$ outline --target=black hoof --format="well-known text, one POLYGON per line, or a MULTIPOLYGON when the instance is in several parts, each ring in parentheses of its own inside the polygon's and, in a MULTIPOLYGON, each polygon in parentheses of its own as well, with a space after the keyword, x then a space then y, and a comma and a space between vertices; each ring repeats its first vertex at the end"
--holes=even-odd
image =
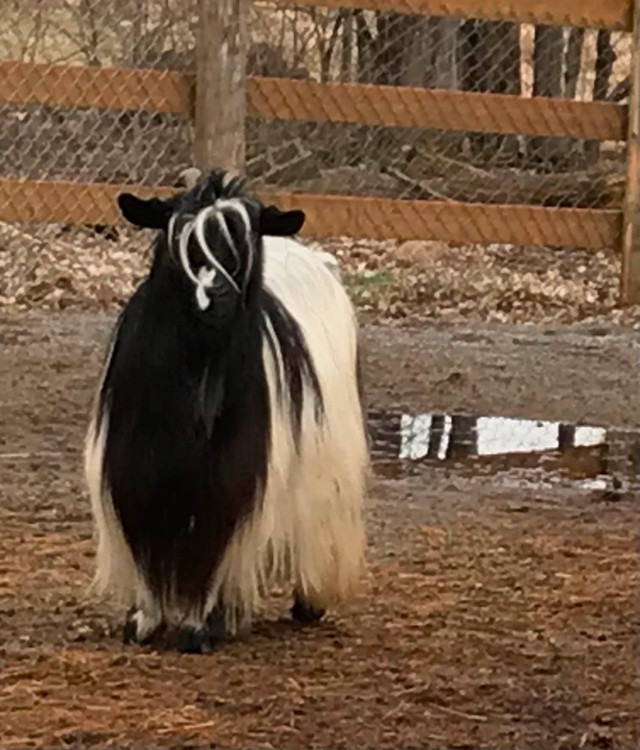
POLYGON ((319 621, 325 615, 326 609, 315 607, 300 598, 296 597, 293 605, 291 609, 291 614, 292 618, 302 624, 311 624, 319 621))
POLYGON ((182 653, 196 653, 201 654, 210 653, 213 649, 208 633, 204 627, 198 630, 191 628, 183 628, 178 632, 177 643, 177 650, 182 653))
POLYGON ((123 628, 123 635, 122 639, 124 645, 128 645, 137 644, 137 626, 135 622, 131 619, 126 619, 123 628))
POLYGON ((123 634, 122 638, 125 645, 149 645, 160 628, 157 628, 148 633, 143 639, 138 636, 138 624, 135 616, 138 611, 136 607, 131 607, 126 614, 125 621, 123 628, 123 634))
POLYGON ((203 627, 199 629, 189 628, 183 628, 179 630, 177 641, 177 650, 183 653, 198 653, 202 654, 211 653, 223 643, 226 639, 225 617, 223 610, 215 609, 208 616, 203 627))
POLYGON ((211 639, 216 645, 224 642, 227 637, 225 615, 224 610, 216 608, 208 615, 205 626, 211 639))

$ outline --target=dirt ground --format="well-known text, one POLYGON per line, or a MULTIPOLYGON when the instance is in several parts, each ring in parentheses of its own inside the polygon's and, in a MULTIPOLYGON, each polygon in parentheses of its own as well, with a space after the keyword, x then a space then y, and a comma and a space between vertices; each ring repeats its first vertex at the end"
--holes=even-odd
MULTIPOLYGON (((111 314, 81 312, 0 316, 0 746, 7 748, 38 747, 517 748, 632 748, 638 746, 637 612, 638 508, 634 498, 609 503, 575 487, 504 488, 488 477, 471 478, 427 467, 395 479, 373 478, 368 506, 369 568, 360 598, 314 627, 300 630, 287 619, 288 599, 275 598, 251 635, 212 655, 195 657, 120 645, 121 612, 86 594, 93 558, 91 517, 81 471, 82 439, 111 314)), ((412 409, 471 409, 476 413, 634 425, 638 418, 638 333, 612 324, 547 327, 434 323, 417 330, 370 325, 363 328, 369 405, 412 409)))

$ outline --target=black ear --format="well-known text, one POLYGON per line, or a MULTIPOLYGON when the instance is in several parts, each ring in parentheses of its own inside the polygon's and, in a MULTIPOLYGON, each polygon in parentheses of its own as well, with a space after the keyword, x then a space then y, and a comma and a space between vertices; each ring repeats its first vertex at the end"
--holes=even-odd
POLYGON ((129 193, 123 193, 118 196, 118 204, 123 217, 133 225, 144 228, 161 229, 166 228, 171 215, 171 209, 170 204, 157 198, 152 198, 147 200, 139 198, 129 193))
POLYGON ((274 206, 262 207, 260 218, 260 232, 262 235, 279 236, 290 236, 299 232, 303 225, 305 220, 305 213, 301 210, 293 210, 284 212, 274 206))

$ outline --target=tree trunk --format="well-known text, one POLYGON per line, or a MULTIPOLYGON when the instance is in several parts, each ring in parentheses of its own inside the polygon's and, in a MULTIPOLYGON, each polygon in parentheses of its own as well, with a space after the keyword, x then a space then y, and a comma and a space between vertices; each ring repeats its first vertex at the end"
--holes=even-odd
MULTIPOLYGON (((565 58, 564 91, 564 97, 570 99, 575 99, 577 94, 577 86, 582 67, 582 52, 584 43, 585 29, 573 27, 570 31, 565 58)), ((576 155, 581 167, 584 165, 584 155, 586 151, 586 141, 577 141, 568 138, 563 140, 562 150, 567 155, 571 154, 572 150, 576 155)))
MULTIPOLYGON (((562 97, 563 64, 563 52, 564 44, 562 28, 553 26, 536 26, 534 42, 534 70, 533 95, 547 97, 562 97)), ((528 146, 529 160, 540 166, 546 171, 552 171, 560 158, 566 145, 557 139, 547 138, 531 138, 528 146)))
POLYGON ((599 30, 597 38, 597 57, 595 67, 595 74, 593 94, 593 99, 599 101, 603 101, 607 99, 609 83, 616 57, 611 42, 611 32, 604 30, 599 30))
MULTIPOLYGON (((388 85, 422 87, 457 88, 459 75, 458 68, 458 30, 459 24, 458 20, 405 15, 392 12, 378 12, 375 16, 375 37, 367 25, 362 12, 356 11, 355 15, 358 50, 358 79, 362 82, 388 85)), ((459 133, 443 133, 438 135, 438 147, 449 153, 460 152, 464 136, 459 133)))
POLYGON ((570 31, 565 60, 565 87, 564 94, 566 98, 573 99, 576 97, 577 89, 577 85, 581 69, 581 59, 585 30, 581 28, 572 28, 570 31))
MULTIPOLYGON (((433 18, 429 19, 431 23, 431 53, 428 59, 430 73, 428 85, 434 88, 452 90, 460 89, 460 67, 459 50, 460 21, 452 18, 433 18)), ((438 146, 450 157, 457 158, 463 151, 465 139, 465 134, 460 132, 441 132, 438 138, 438 146)))
POLYGON ((405 42, 402 54, 401 68, 399 72, 401 85, 420 87, 428 87, 432 85, 433 69, 433 55, 437 41, 434 34, 435 26, 439 19, 417 16, 412 19, 412 25, 410 29, 405 31, 405 42))
POLYGON ((391 85, 402 85, 403 79, 406 73, 407 65, 416 41, 416 36, 423 28, 424 18, 417 16, 409 16, 390 11, 378 12, 376 17, 379 47, 376 62, 379 73, 376 82, 391 85))
POLYGON ((534 79, 533 92, 534 96, 562 97, 562 66, 563 40, 563 32, 561 27, 536 26, 535 30, 534 51, 534 79))
POLYGON ((434 18, 434 42, 432 58, 433 71, 432 84, 435 88, 454 90, 459 88, 460 67, 458 55, 459 47, 458 39, 460 22, 456 19, 450 18, 434 18))
MULTIPOLYGON (((609 82, 616 56, 611 43, 611 32, 604 30, 599 30, 597 37, 597 55, 595 65, 595 73, 593 91, 593 101, 605 101, 608 97, 609 82)), ((600 146, 599 142, 595 141, 588 141, 585 147, 586 154, 588 162, 592 164, 597 162, 599 158, 600 146)))
POLYGON ((245 122, 246 110, 245 85, 247 41, 246 24, 247 9, 245 0, 200 0, 197 48, 197 77, 195 135, 195 159, 197 167, 203 171, 213 168, 233 169, 242 172, 245 164, 245 122))
POLYGON ((361 83, 372 83, 374 79, 374 68, 378 46, 377 41, 373 36, 365 19, 363 11, 357 9, 354 13, 354 18, 356 29, 356 44, 358 56, 357 73, 357 80, 361 83))
POLYGON ((403 54, 404 60, 401 78, 402 85, 456 90, 459 84, 458 41, 459 20, 447 18, 414 17, 411 33, 405 33, 406 44, 403 54))
POLYGON ((351 81, 353 60, 353 13, 348 10, 343 10, 341 60, 341 74, 340 79, 344 82, 351 81))
POLYGON ((377 12, 375 18, 376 36, 372 34, 361 11, 356 11, 356 35, 358 48, 359 70, 358 79, 363 82, 369 82, 387 85, 398 85, 424 87, 457 88, 459 75, 458 68, 458 20, 405 15, 393 12, 377 12))
MULTIPOLYGON (((519 95, 521 91, 520 68, 520 47, 519 26, 513 23, 492 21, 468 20, 461 25, 460 56, 462 89, 469 91, 490 92, 519 95)), ((471 134, 469 138, 473 154, 482 157, 482 161, 491 160, 500 152, 506 155, 509 161, 518 153, 518 136, 508 136, 484 134, 471 134)))

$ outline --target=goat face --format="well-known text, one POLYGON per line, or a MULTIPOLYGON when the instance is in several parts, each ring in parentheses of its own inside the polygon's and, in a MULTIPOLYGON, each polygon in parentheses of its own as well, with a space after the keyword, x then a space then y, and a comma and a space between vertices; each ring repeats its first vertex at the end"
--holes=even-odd
POLYGON ((162 230, 156 243, 153 270, 162 269, 173 276, 187 293, 193 310, 219 326, 225 326, 234 318, 237 311, 247 306, 261 284, 263 235, 290 236, 299 231, 305 219, 303 211, 282 212, 274 206, 264 206, 244 192, 242 179, 232 174, 216 170, 199 179, 192 188, 165 200, 156 199, 144 200, 127 193, 119 195, 118 203, 124 217, 135 226, 162 230))

